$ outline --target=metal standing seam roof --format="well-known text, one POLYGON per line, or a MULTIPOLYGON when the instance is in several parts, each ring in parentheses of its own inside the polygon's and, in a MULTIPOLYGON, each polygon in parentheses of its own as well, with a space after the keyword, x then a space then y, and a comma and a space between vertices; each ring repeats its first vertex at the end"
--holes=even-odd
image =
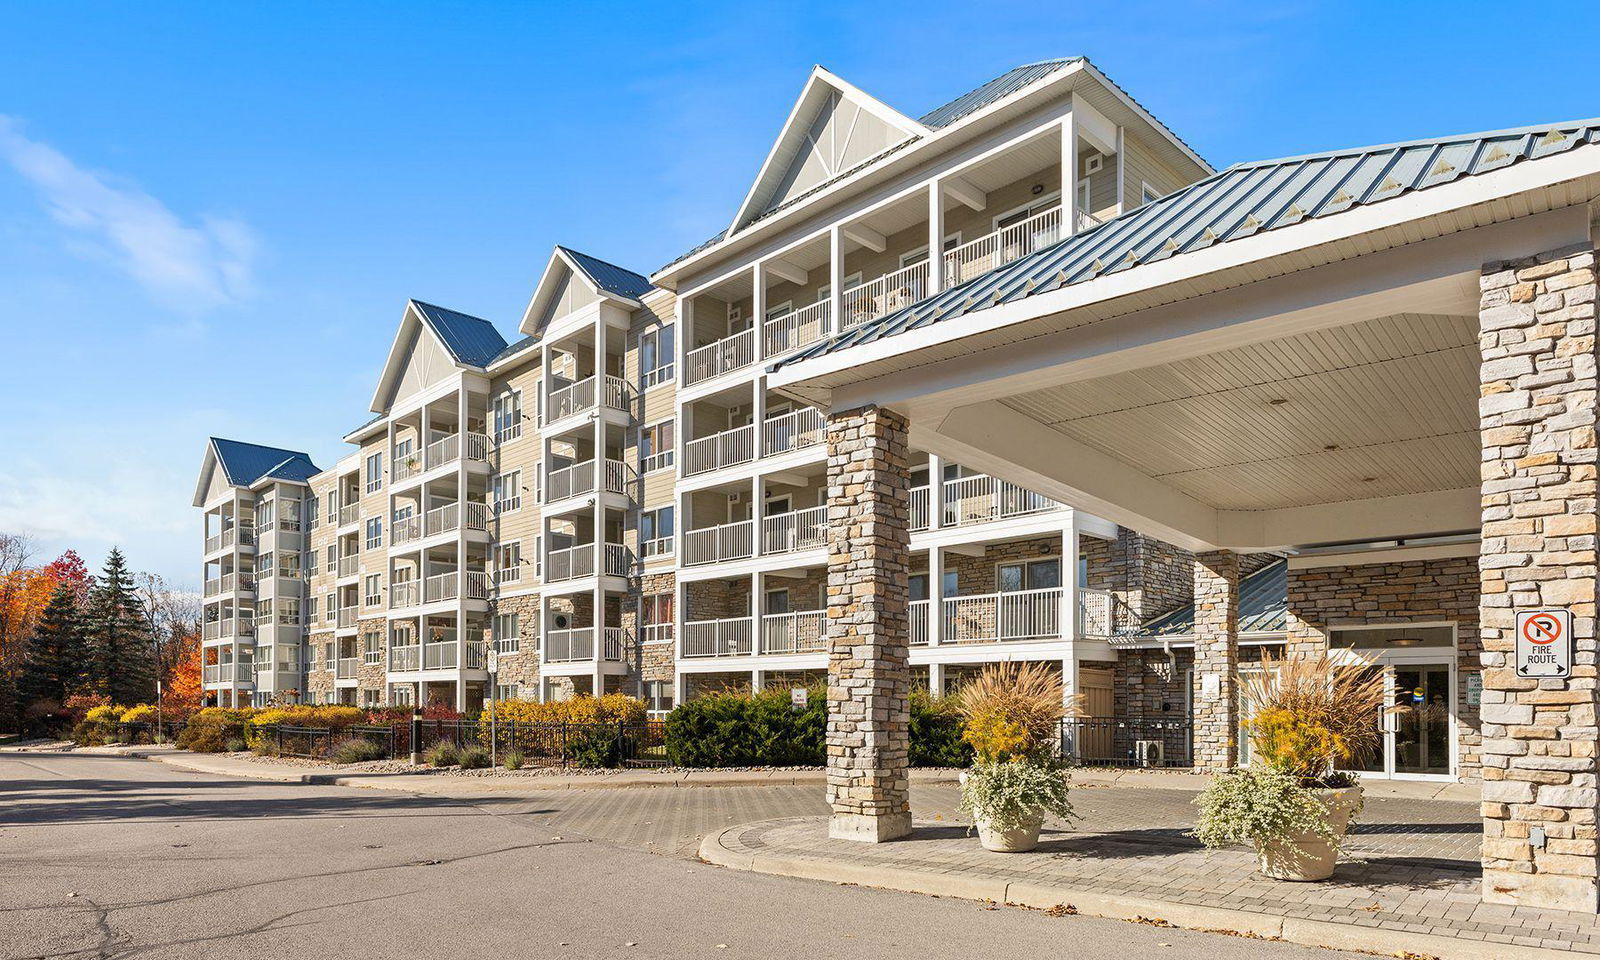
POLYGON ((249 486, 266 477, 291 481, 303 481, 321 471, 305 453, 222 438, 212 437, 210 441, 230 486, 249 486))
POLYGON ((560 250, 574 261, 592 283, 604 291, 629 299, 637 300, 655 288, 647 278, 635 272, 561 245, 560 250))
POLYGON ((489 321, 413 299, 411 303, 423 319, 441 340, 454 358, 459 362, 478 367, 484 367, 506 348, 506 341, 489 321))
POLYGON ((999 305, 1245 237, 1377 203, 1508 166, 1600 142, 1600 119, 1556 124, 1328 152, 1234 166, 958 286, 817 343, 772 365, 774 370, 999 305))
MULTIPOLYGON (((1281 633, 1287 629, 1287 561, 1280 558, 1246 577, 1239 585, 1239 633, 1281 633)), ((1124 639, 1159 639, 1194 635, 1195 605, 1191 603, 1145 623, 1136 634, 1124 639)))

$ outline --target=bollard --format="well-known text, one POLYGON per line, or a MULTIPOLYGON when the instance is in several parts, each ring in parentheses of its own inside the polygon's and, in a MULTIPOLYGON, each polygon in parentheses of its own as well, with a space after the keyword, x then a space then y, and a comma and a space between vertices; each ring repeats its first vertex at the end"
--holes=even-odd
POLYGON ((421 723, 422 717, 421 712, 414 712, 411 719, 410 733, 411 761, 412 765, 420 765, 422 761, 422 751, 421 747, 422 729, 421 723))

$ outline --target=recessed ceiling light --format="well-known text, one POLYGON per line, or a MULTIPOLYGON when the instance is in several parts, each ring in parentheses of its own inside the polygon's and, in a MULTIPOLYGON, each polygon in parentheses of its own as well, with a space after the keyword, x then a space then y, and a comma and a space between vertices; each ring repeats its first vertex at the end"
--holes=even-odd
POLYGON ((1274 398, 1269 401, 1270 405, 1277 406, 1281 406, 1286 404, 1290 401, 1286 398, 1274 398))

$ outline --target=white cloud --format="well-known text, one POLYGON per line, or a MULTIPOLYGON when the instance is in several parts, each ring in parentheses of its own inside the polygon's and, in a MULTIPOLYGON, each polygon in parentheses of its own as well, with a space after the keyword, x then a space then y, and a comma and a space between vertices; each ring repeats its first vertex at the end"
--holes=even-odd
POLYGON ((17 121, 0 113, 0 156, 39 191, 53 218, 72 232, 72 247, 107 262, 129 275, 158 301, 187 310, 200 310, 236 301, 250 294, 257 241, 249 225, 234 219, 204 215, 191 224, 136 185, 110 175, 83 169, 55 148, 22 135, 17 121))

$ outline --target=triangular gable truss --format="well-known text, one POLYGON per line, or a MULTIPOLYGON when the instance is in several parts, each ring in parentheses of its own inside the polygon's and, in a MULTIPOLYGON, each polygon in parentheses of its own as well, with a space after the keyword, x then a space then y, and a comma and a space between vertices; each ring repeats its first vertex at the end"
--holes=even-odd
POLYGON ((541 318, 545 316, 550 303, 560 290, 562 282, 569 278, 580 283, 597 298, 607 299, 633 310, 640 306, 638 301, 606 289, 596 283, 589 273, 560 246, 555 246, 526 309, 519 329, 524 335, 539 336, 544 331, 541 318))
MULTIPOLYGON (((408 300, 377 385, 370 408, 374 413, 386 414, 395 390, 406 368, 407 362, 414 350, 412 345, 416 337, 424 333, 433 340, 443 354, 448 357, 452 354, 448 345, 421 316, 414 301, 408 300)), ((456 361, 456 368, 463 370, 479 369, 456 361)))
POLYGON ((777 198, 813 187, 910 138, 927 135, 931 130, 817 65, 811 73, 729 228, 731 234, 769 210, 777 198))

